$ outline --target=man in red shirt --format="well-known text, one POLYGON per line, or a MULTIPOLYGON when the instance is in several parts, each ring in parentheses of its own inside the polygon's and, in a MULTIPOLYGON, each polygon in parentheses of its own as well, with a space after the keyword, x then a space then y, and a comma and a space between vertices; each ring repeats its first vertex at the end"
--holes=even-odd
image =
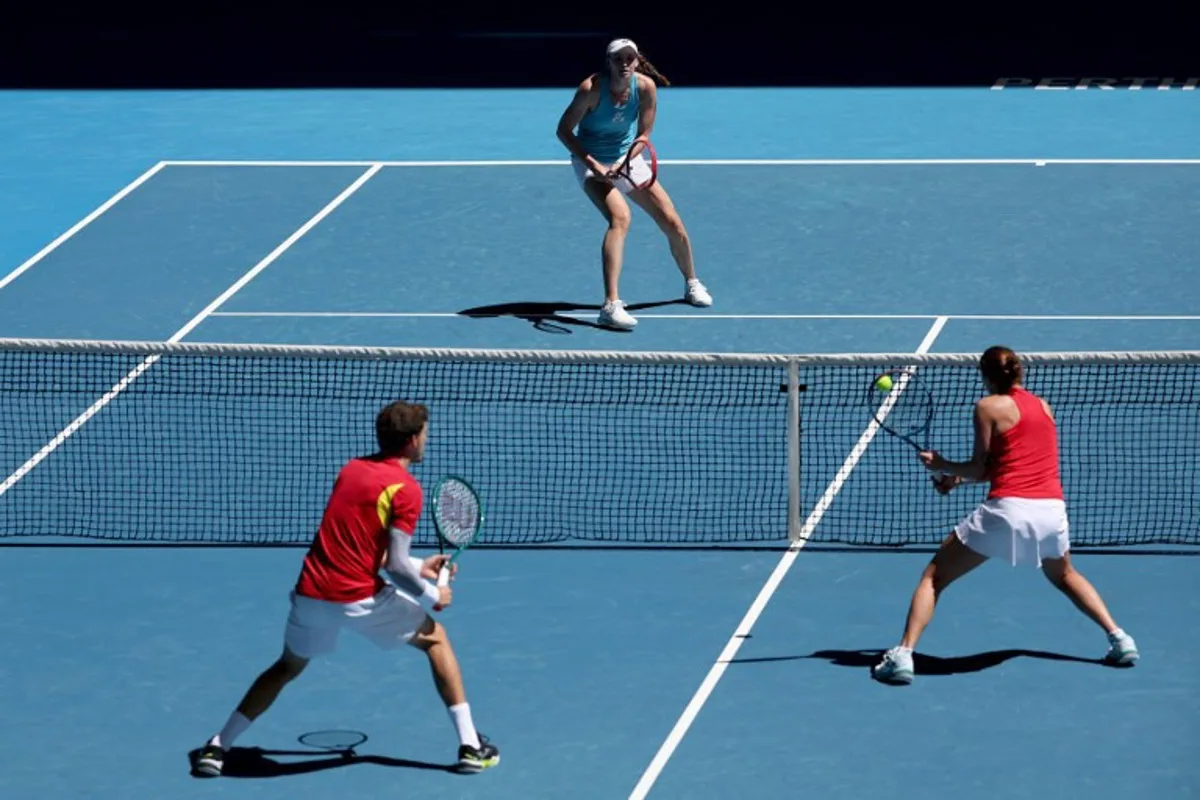
POLYGON ((997 345, 982 353, 979 368, 989 395, 977 401, 974 413, 975 444, 971 460, 951 463, 935 452, 919 453, 926 468, 940 474, 935 483, 939 492, 947 493, 965 481, 987 481, 991 484, 985 501, 955 527, 925 570, 912 597, 905 630, 899 645, 888 650, 871 675, 882 682, 908 684, 914 679, 913 649, 932 617, 937 600, 948 585, 993 557, 1007 558, 1013 564, 1036 563, 1050 582, 1108 634, 1109 648, 1104 658, 1106 663, 1131 667, 1139 656, 1134 640, 1115 623, 1097 591, 1073 566, 1069 555, 1069 527, 1060 475, 1056 425, 1051 406, 1023 387, 1023 364, 1011 349, 997 345))
POLYGON ((300 674, 312 658, 333 652, 341 629, 351 629, 386 650, 408 644, 426 653, 437 688, 459 736, 458 766, 461 771, 476 772, 499 763, 498 749, 475 730, 457 659, 442 625, 425 613, 421 600, 444 607, 452 601, 451 587, 437 587, 436 576, 449 556, 434 555, 422 560, 408 554, 423 502, 423 491, 408 469, 411 464, 421 461, 427 440, 427 410, 423 405, 395 402, 382 409, 376 417, 377 454, 350 460, 337 476, 320 524, 291 595, 282 656, 258 676, 222 729, 205 743, 194 765, 195 774, 214 777, 222 773, 226 751, 275 700, 284 686, 300 674), (386 571, 394 586, 384 581, 379 570, 386 571))

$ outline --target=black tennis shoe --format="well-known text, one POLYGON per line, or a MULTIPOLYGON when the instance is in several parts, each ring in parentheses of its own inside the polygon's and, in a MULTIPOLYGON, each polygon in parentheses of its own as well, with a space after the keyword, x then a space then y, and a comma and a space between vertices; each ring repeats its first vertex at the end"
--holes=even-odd
POLYGON ((477 736, 481 744, 478 748, 468 745, 461 745, 458 752, 458 772, 478 773, 485 769, 495 766, 499 763, 500 758, 498 749, 482 734, 477 732, 477 736))

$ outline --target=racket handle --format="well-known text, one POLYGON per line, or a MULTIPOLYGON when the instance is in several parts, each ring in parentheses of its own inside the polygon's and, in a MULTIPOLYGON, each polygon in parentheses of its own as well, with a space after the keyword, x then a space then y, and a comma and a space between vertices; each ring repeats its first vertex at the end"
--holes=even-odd
MULTIPOLYGON (((450 577, 450 570, 448 564, 445 564, 439 571, 437 582, 437 586, 440 588, 448 585, 450 577)), ((433 606, 433 610, 438 611, 442 610, 442 605, 436 602, 433 606)))

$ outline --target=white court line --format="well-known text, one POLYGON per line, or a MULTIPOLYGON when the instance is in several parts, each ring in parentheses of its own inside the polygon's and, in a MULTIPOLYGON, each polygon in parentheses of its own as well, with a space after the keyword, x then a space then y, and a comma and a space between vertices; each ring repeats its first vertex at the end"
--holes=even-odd
MULTIPOLYGON (((369 169, 316 214, 182 327, 169 339, 169 343, 178 343, 225 302, 274 261, 310 230, 339 206, 382 168, 377 165, 369 169)), ((161 354, 155 354, 146 358, 85 411, 76 418, 14 472, 0 484, 0 497, 15 485, 142 374, 161 358, 161 354)))
MULTIPOLYGON (((646 796, 697 715, 794 562, 803 547, 878 430, 878 424, 872 420, 808 517, 800 530, 800 539, 789 547, 757 596, 749 609, 630 795, 628 800, 642 800, 646 796)), ((918 355, 927 353, 947 322, 948 317, 938 317, 916 350, 918 355)), ((882 407, 881 416, 885 416, 904 388, 899 383, 882 407)))
MULTIPOLYGON (((515 316, 511 313, 481 314, 476 315, 453 312, 356 312, 282 311, 276 312, 233 311, 215 313, 214 316, 233 317, 301 317, 324 318, 444 318, 477 316, 481 318, 515 316)), ((923 315, 819 314, 707 314, 700 311, 700 315, 690 314, 670 314, 638 313, 638 318, 695 320, 702 319, 934 319, 938 314, 923 315)), ((520 315, 525 316, 570 316, 562 311, 553 313, 520 315)))
MULTIPOLYGON (((1160 164, 1173 165, 1200 164, 1200 159, 1123 159, 1115 158, 1075 159, 1033 158, 1015 159, 951 158, 898 158, 892 159, 863 158, 859 159, 660 159, 658 163, 664 165, 697 166, 815 166, 946 165, 1043 165, 1160 164)), ((171 166, 225 167, 362 167, 377 165, 388 167, 511 167, 566 166, 570 162, 566 159, 518 160, 406 160, 384 161, 328 160, 214 160, 175 160, 164 162, 171 166)))
POLYGON ((7 275, 0 279, 0 289, 4 288, 22 274, 35 265, 77 233, 107 211, 165 167, 168 162, 160 161, 114 195, 7 275))
POLYGON ((1127 315, 1005 315, 969 314, 967 315, 949 315, 949 319, 964 320, 1046 320, 1057 321, 1061 320, 1078 321, 1177 321, 1200 320, 1200 315, 1139 315, 1135 314, 1127 315))
MULTIPOLYGON (((1027 321, 1038 320, 1061 321, 1200 321, 1200 315, 1045 315, 915 314, 713 314, 697 312, 688 314, 667 314, 639 313, 638 318, 692 320, 739 319, 858 319, 862 320, 915 319, 936 319, 940 317, 957 320, 992 320, 1027 321)), ((232 317, 300 317, 323 318, 447 318, 476 316, 454 312, 333 312, 311 311, 230 311, 214 312, 211 316, 232 317)), ((478 314, 483 319, 494 315, 478 314)), ((495 314, 494 316, 515 316, 511 314, 495 314)), ((549 314, 530 315, 521 316, 552 316, 549 314)))

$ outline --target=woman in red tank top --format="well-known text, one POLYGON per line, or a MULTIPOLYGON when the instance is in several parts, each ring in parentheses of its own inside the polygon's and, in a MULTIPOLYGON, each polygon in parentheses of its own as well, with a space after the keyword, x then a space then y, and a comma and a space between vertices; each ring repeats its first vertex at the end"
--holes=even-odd
POLYGON ((1114 665, 1130 666, 1139 658, 1134 640, 1115 623, 1096 589, 1072 564, 1069 554, 1069 527, 1060 473, 1056 424, 1051 406, 1023 386, 1024 368, 1019 356, 1007 347, 993 346, 983 353, 978 366, 988 395, 976 402, 973 418, 975 437, 973 455, 967 462, 951 462, 935 452, 920 452, 922 463, 936 475, 935 488, 944 495, 965 482, 990 482, 986 499, 951 531, 924 571, 913 594, 901 643, 885 652, 871 674, 882 682, 908 684, 914 679, 913 650, 932 617, 938 598, 947 586, 991 558, 1007 558, 1013 565, 1032 562, 1042 569, 1047 579, 1108 635, 1109 649, 1103 660, 1114 665))

